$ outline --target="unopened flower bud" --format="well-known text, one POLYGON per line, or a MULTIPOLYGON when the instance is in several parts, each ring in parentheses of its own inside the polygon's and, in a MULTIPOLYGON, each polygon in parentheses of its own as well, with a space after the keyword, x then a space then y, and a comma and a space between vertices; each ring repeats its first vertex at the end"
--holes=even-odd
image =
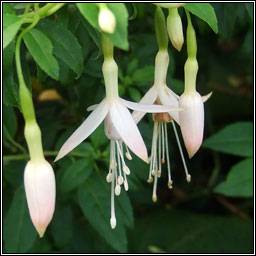
POLYGON ((116 20, 114 14, 106 7, 102 7, 104 8, 100 8, 100 10, 98 18, 98 22, 100 27, 102 31, 111 34, 113 34, 115 30, 116 24, 116 20))
POLYGON ((56 192, 55 181, 55 176, 52 168, 50 164, 44 159, 40 160, 30 160, 25 167, 24 178, 25 189, 28 206, 31 219, 40 237, 43 237, 45 231, 53 216, 54 211, 55 207, 55 196, 56 192))
POLYGON ((179 112, 179 116, 180 126, 185 145, 190 158, 197 152, 201 145, 203 139, 204 123, 204 109, 203 100, 201 96, 198 92, 194 91, 195 92, 185 92, 180 96, 179 103, 179 107, 183 109, 183 110, 179 112))
POLYGON ((167 20, 167 29, 169 37, 173 46, 179 51, 180 51, 183 45, 184 41, 183 31, 182 22, 178 12, 178 9, 176 8, 173 8, 169 9, 169 14, 167 20))

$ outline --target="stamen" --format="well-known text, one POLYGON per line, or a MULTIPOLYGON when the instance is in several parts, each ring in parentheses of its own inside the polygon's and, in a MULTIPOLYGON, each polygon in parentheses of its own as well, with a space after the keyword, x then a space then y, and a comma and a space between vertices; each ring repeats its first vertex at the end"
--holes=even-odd
MULTIPOLYGON (((117 154, 118 164, 119 176, 122 176, 121 171, 122 170, 121 167, 120 157, 120 153, 119 150, 118 150, 116 154, 117 154)), ((115 141, 118 149, 120 149, 118 147, 118 141, 115 141)))
POLYGON ((185 170, 186 178, 187 182, 189 183, 191 180, 191 176, 188 171, 187 167, 183 153, 183 152, 180 142, 179 137, 177 133, 176 127, 174 122, 172 119, 172 123, 176 139, 179 149, 183 164, 185 170))
POLYGON ((122 176, 119 176, 118 179, 118 184, 121 185, 123 184, 124 180, 122 176))
POLYGON ((162 141, 162 156, 161 163, 164 164, 165 162, 165 149, 164 144, 165 146, 164 135, 164 130, 163 121, 161 124, 162 141))
POLYGON ((114 201, 114 175, 112 172, 112 177, 111 192, 111 213, 110 224, 112 229, 114 229, 116 226, 115 208, 114 201))
POLYGON ((128 191, 129 188, 127 180, 124 180, 124 187, 125 191, 128 191))
POLYGON ((130 170, 125 164, 123 167, 123 170, 126 175, 130 175, 130 170))
POLYGON ((132 160, 132 157, 126 144, 125 145, 126 149, 126 153, 125 154, 128 160, 132 160))
POLYGON ((168 124, 164 123, 165 142, 166 152, 167 163, 168 175, 168 186, 171 190, 172 187, 172 184, 173 182, 171 178, 171 170, 170 165, 169 154, 168 139, 167 129, 167 125, 168 124))
POLYGON ((121 187, 118 183, 115 187, 115 195, 118 196, 120 195, 121 191, 121 187))
POLYGON ((112 172, 109 172, 106 177, 106 179, 107 183, 111 183, 112 181, 112 172))
POLYGON ((152 171, 153 173, 154 165, 154 158, 155 152, 154 148, 155 142, 157 138, 157 129, 158 125, 156 121, 154 122, 153 135, 153 136, 151 148, 150 166, 149 173, 148 183, 151 183, 153 180, 152 175, 153 175, 152 171))
POLYGON ((155 202, 157 201, 157 197, 156 193, 157 189, 157 179, 158 179, 157 175, 155 175, 154 180, 153 190, 152 201, 155 202))
POLYGON ((162 165, 161 156, 161 138, 162 136, 161 131, 162 121, 159 125, 159 129, 158 130, 159 134, 158 143, 158 165, 159 169, 157 173, 159 179, 161 176, 162 165))

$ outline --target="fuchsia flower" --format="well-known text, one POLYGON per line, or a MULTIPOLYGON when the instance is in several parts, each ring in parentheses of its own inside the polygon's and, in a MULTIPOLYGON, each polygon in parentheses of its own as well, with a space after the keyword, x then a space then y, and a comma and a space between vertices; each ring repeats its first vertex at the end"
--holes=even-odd
POLYGON ((128 108, 146 113, 167 112, 177 109, 174 107, 155 105, 144 105, 127 101, 119 97, 118 92, 118 68, 116 63, 112 57, 104 61, 102 69, 105 83, 106 93, 106 98, 103 99, 100 104, 92 106, 87 110, 94 110, 75 132, 74 132, 61 148, 55 160, 56 161, 62 158, 77 146, 91 134, 99 125, 104 120, 106 136, 111 140, 110 164, 109 173, 107 176, 107 182, 112 182, 111 191, 111 214, 110 223, 112 228, 115 228, 116 222, 114 207, 114 194, 119 195, 121 191, 121 185, 124 185, 125 190, 128 190, 128 184, 126 176, 131 172, 125 163, 123 152, 123 142, 127 151, 126 155, 130 160, 131 158, 128 148, 136 155, 144 161, 148 163, 148 157, 147 150, 141 135, 128 109, 128 108))
MULTIPOLYGON (((155 103, 170 106, 177 110, 167 113, 161 113, 153 114, 154 125, 151 152, 149 177, 148 181, 150 184, 154 180, 152 200, 155 202, 157 199, 156 191, 157 189, 157 180, 161 175, 162 165, 167 161, 168 179, 168 187, 172 188, 171 168, 170 166, 169 153, 168 142, 167 123, 171 122, 173 127, 179 149, 184 167, 187 181, 190 182, 191 178, 190 174, 188 172, 179 139, 173 119, 179 124, 179 112, 182 112, 182 108, 178 108, 179 100, 179 96, 175 94, 172 90, 167 87, 166 82, 166 78, 169 62, 169 56, 167 50, 159 50, 156 56, 155 61, 155 67, 154 84, 144 96, 139 103, 148 104, 153 104, 155 103)), ((140 112, 135 111, 132 115, 136 123, 140 121, 145 114, 140 112)))
POLYGON ((43 158, 39 160, 30 160, 27 164, 25 168, 24 177, 24 182, 27 202, 31 219, 40 237, 43 237, 45 231, 53 216, 54 211, 55 207, 55 197, 56 191, 55 178, 53 170, 50 164, 43 158))

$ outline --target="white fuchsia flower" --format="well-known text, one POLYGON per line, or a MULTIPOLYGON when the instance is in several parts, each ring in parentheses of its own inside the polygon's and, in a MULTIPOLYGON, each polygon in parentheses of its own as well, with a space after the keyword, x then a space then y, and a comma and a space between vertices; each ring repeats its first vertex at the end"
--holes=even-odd
MULTIPOLYGON (((179 124, 179 112, 182 112, 182 108, 178 108, 179 96, 175 94, 172 90, 167 87, 166 82, 166 78, 169 62, 169 56, 167 50, 159 50, 156 56, 155 61, 155 67, 154 84, 144 96, 139 103, 148 104, 157 104, 169 106, 176 108, 176 110, 168 113, 159 113, 153 114, 154 125, 151 152, 149 177, 148 181, 149 183, 153 182, 153 176, 154 178, 153 194, 152 198, 154 202, 157 200, 156 192, 157 188, 157 181, 161 174, 162 165, 167 161, 168 177, 168 187, 172 189, 172 183, 170 162, 169 157, 168 139, 167 128, 167 123, 171 122, 173 127, 179 149, 184 167, 187 181, 190 182, 191 178, 190 174, 188 172, 187 168, 183 154, 182 149, 173 119, 179 124)), ((140 121, 145 114, 140 112, 135 111, 132 115, 136 123, 140 121)))
MULTIPOLYGON (((110 164, 109 173, 107 176, 107 182, 112 182, 111 191, 111 214, 110 223, 112 228, 115 228, 116 222, 114 207, 114 194, 119 195, 121 191, 121 185, 124 185, 125 190, 128 190, 128 184, 126 176, 130 174, 130 170, 125 163, 123 152, 123 143, 127 151, 126 155, 129 160, 131 157, 128 148, 136 155, 144 161, 148 163, 148 157, 147 150, 141 135, 133 118, 128 108, 145 113, 148 112, 152 113, 165 112, 177 109, 173 107, 156 105, 146 105, 130 102, 119 97, 118 92, 118 68, 116 63, 113 58, 114 57, 105 57, 102 69, 105 83, 106 93, 106 97, 102 100, 100 104, 89 107, 88 110, 94 110, 77 130, 73 133, 60 149, 55 161, 59 160, 67 154, 89 136, 100 124, 104 120, 106 136, 111 140, 110 164)), ((103 49, 103 52, 111 52, 111 46, 109 49, 106 44, 103 49)))

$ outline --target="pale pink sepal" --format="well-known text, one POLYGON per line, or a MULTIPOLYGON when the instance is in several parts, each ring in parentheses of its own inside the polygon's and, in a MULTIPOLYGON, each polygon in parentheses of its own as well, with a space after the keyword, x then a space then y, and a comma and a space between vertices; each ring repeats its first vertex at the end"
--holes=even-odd
POLYGON ((60 159, 70 152, 71 151, 89 136, 100 124, 104 119, 108 112, 109 108, 108 102, 105 98, 79 127, 69 138, 64 144, 61 148, 55 160, 56 161, 60 159))
MULTIPOLYGON (((139 103, 144 104, 154 104, 154 103, 156 100, 158 93, 158 92, 155 87, 151 87, 143 97, 140 101, 139 103)), ((146 113, 144 112, 134 111, 132 114, 132 116, 136 124, 143 118, 146 113)))
POLYGON ((113 123, 115 128, 122 139, 126 145, 130 148, 133 153, 143 160, 148 163, 148 156, 146 147, 139 131, 130 113, 126 107, 120 102, 117 101, 110 104, 110 117, 113 123))
MULTIPOLYGON (((179 96, 177 95, 171 90, 166 86, 161 90, 159 92, 159 97, 160 101, 163 105, 170 106, 174 107, 174 108, 178 109, 179 105, 179 96)), ((179 125, 179 111, 171 111, 173 112, 169 112, 169 114, 179 125)))
POLYGON ((179 112, 179 116, 180 126, 184 142, 188 153, 190 158, 197 152, 201 145, 203 139, 204 123, 204 107, 202 98, 200 94, 196 92, 189 93, 184 93, 180 96, 179 103, 179 107, 184 110, 179 112))
POLYGON ((36 161, 30 160, 25 167, 24 178, 25 189, 28 206, 31 219, 40 237, 43 237, 45 231, 53 216, 54 211, 55 207, 55 197, 56 193, 55 176, 52 168, 50 164, 44 159, 40 161, 36 161))
POLYGON ((202 97, 203 102, 205 102, 212 96, 212 92, 208 93, 207 95, 203 96, 202 97))

